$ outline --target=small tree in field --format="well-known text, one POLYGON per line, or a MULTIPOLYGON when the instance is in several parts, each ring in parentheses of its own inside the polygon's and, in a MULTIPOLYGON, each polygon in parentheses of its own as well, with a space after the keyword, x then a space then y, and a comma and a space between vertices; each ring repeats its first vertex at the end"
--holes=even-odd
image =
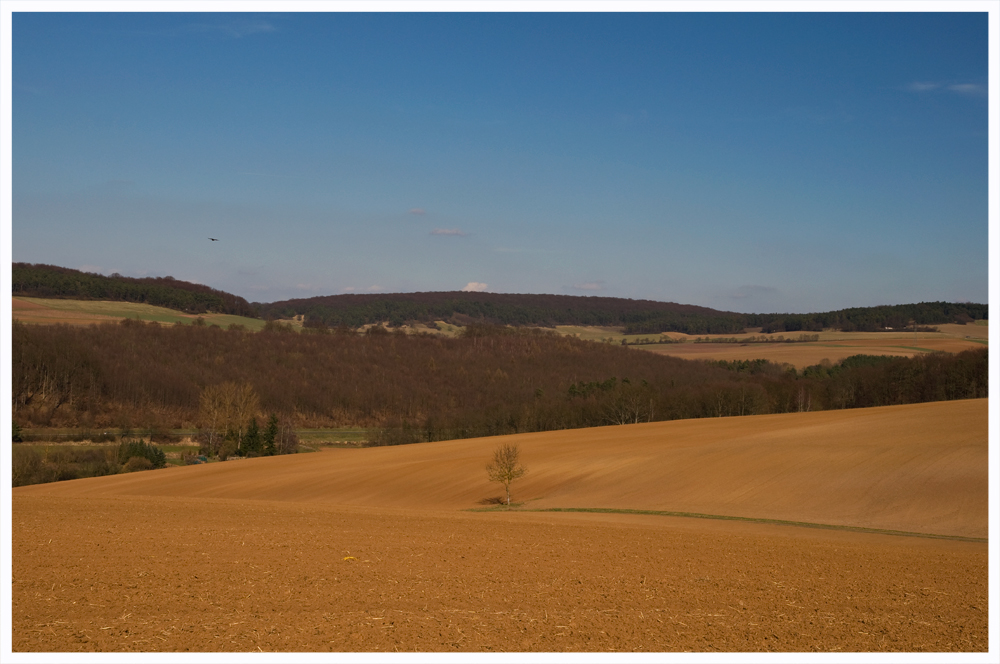
POLYGON ((494 450, 493 460, 486 467, 490 481, 502 483, 505 489, 508 507, 510 504, 510 484, 524 475, 528 471, 520 465, 519 456, 520 452, 517 444, 503 443, 494 450))

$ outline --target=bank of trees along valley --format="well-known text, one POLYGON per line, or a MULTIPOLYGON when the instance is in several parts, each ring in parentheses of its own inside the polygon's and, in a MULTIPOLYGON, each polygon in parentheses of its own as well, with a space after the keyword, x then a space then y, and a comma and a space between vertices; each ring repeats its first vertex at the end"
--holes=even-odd
POLYGON ((23 426, 198 428, 218 433, 211 445, 245 447, 251 418, 262 429, 272 413, 285 424, 302 427, 359 426, 380 430, 374 441, 387 444, 660 420, 849 408, 987 396, 987 349, 901 358, 854 358, 839 365, 797 371, 767 362, 725 363, 682 360, 525 329, 469 325, 459 339, 372 329, 366 334, 317 330, 296 333, 278 324, 258 333, 207 326, 161 326, 133 321, 84 327, 14 325, 12 337, 12 392, 14 421, 23 426))

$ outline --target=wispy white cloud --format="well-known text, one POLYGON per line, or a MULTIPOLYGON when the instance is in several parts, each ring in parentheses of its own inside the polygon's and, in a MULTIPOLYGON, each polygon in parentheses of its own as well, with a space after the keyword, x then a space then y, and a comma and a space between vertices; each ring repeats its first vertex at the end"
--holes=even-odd
POLYGON ((987 86, 981 84, 969 83, 948 83, 925 81, 913 82, 905 86, 904 89, 911 92, 919 93, 936 92, 949 92, 969 96, 984 96, 987 92, 987 86))
POLYGON ((599 291, 604 289, 605 281, 593 281, 573 285, 571 289, 582 291, 599 291))
POLYGON ((437 228, 430 232, 431 235, 448 236, 465 236, 466 233, 458 229, 443 229, 437 228))
POLYGON ((987 92, 987 88, 985 85, 973 84, 957 84, 953 85, 949 85, 947 89, 953 92, 966 95, 985 95, 987 92))
POLYGON ((479 282, 470 282, 460 291, 469 292, 485 292, 488 288, 488 284, 479 282))
POLYGON ((82 272, 97 274, 103 274, 103 270, 100 266, 85 264, 87 265, 81 265, 76 268, 82 272))
POLYGON ((378 285, 373 285, 366 288, 360 290, 354 287, 345 287, 340 289, 340 292, 346 294, 351 293, 362 292, 373 293, 380 292, 384 289, 378 285))
POLYGON ((413 208, 409 210, 409 213, 415 215, 425 215, 426 211, 422 208, 413 208))
POLYGON ((268 22, 261 20, 240 20, 221 23, 197 23, 186 26, 187 32, 200 33, 220 33, 233 38, 240 38, 256 34, 275 32, 277 28, 268 22))

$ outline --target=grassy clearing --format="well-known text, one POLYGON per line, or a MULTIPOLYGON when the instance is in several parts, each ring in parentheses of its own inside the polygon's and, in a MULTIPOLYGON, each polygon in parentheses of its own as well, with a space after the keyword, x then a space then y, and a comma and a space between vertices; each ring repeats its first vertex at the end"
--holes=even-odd
POLYGON ((340 447, 359 447, 368 441, 368 430, 356 428, 327 428, 325 429, 299 429, 295 431, 301 444, 311 447, 321 446, 340 447))
MULTIPOLYGON (((528 508, 517 511, 538 512, 564 512, 587 513, 630 514, 690 518, 749 522, 776 525, 888 535, 952 540, 985 543, 988 538, 982 538, 902 531, 895 530, 783 520, 777 519, 758 518, 669 511, 607 508, 548 508, 532 509, 528 508)), ((497 511, 508 507, 504 505, 486 508, 475 508, 467 511, 497 511)), ((518 506, 512 503, 511 508, 518 506)))

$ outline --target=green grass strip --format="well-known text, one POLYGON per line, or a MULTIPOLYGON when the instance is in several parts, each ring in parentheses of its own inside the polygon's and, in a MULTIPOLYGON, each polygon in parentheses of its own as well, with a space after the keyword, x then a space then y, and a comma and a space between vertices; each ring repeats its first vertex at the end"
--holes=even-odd
MULTIPOLYGON (((683 512, 629 509, 601 508, 542 508, 538 509, 519 509, 515 511, 536 512, 565 512, 633 514, 736 521, 768 524, 865 533, 952 540, 982 543, 988 542, 988 538, 981 538, 951 535, 945 535, 863 527, 802 522, 774 519, 717 515, 683 512)), ((471 511, 496 511, 495 507, 471 511)))

